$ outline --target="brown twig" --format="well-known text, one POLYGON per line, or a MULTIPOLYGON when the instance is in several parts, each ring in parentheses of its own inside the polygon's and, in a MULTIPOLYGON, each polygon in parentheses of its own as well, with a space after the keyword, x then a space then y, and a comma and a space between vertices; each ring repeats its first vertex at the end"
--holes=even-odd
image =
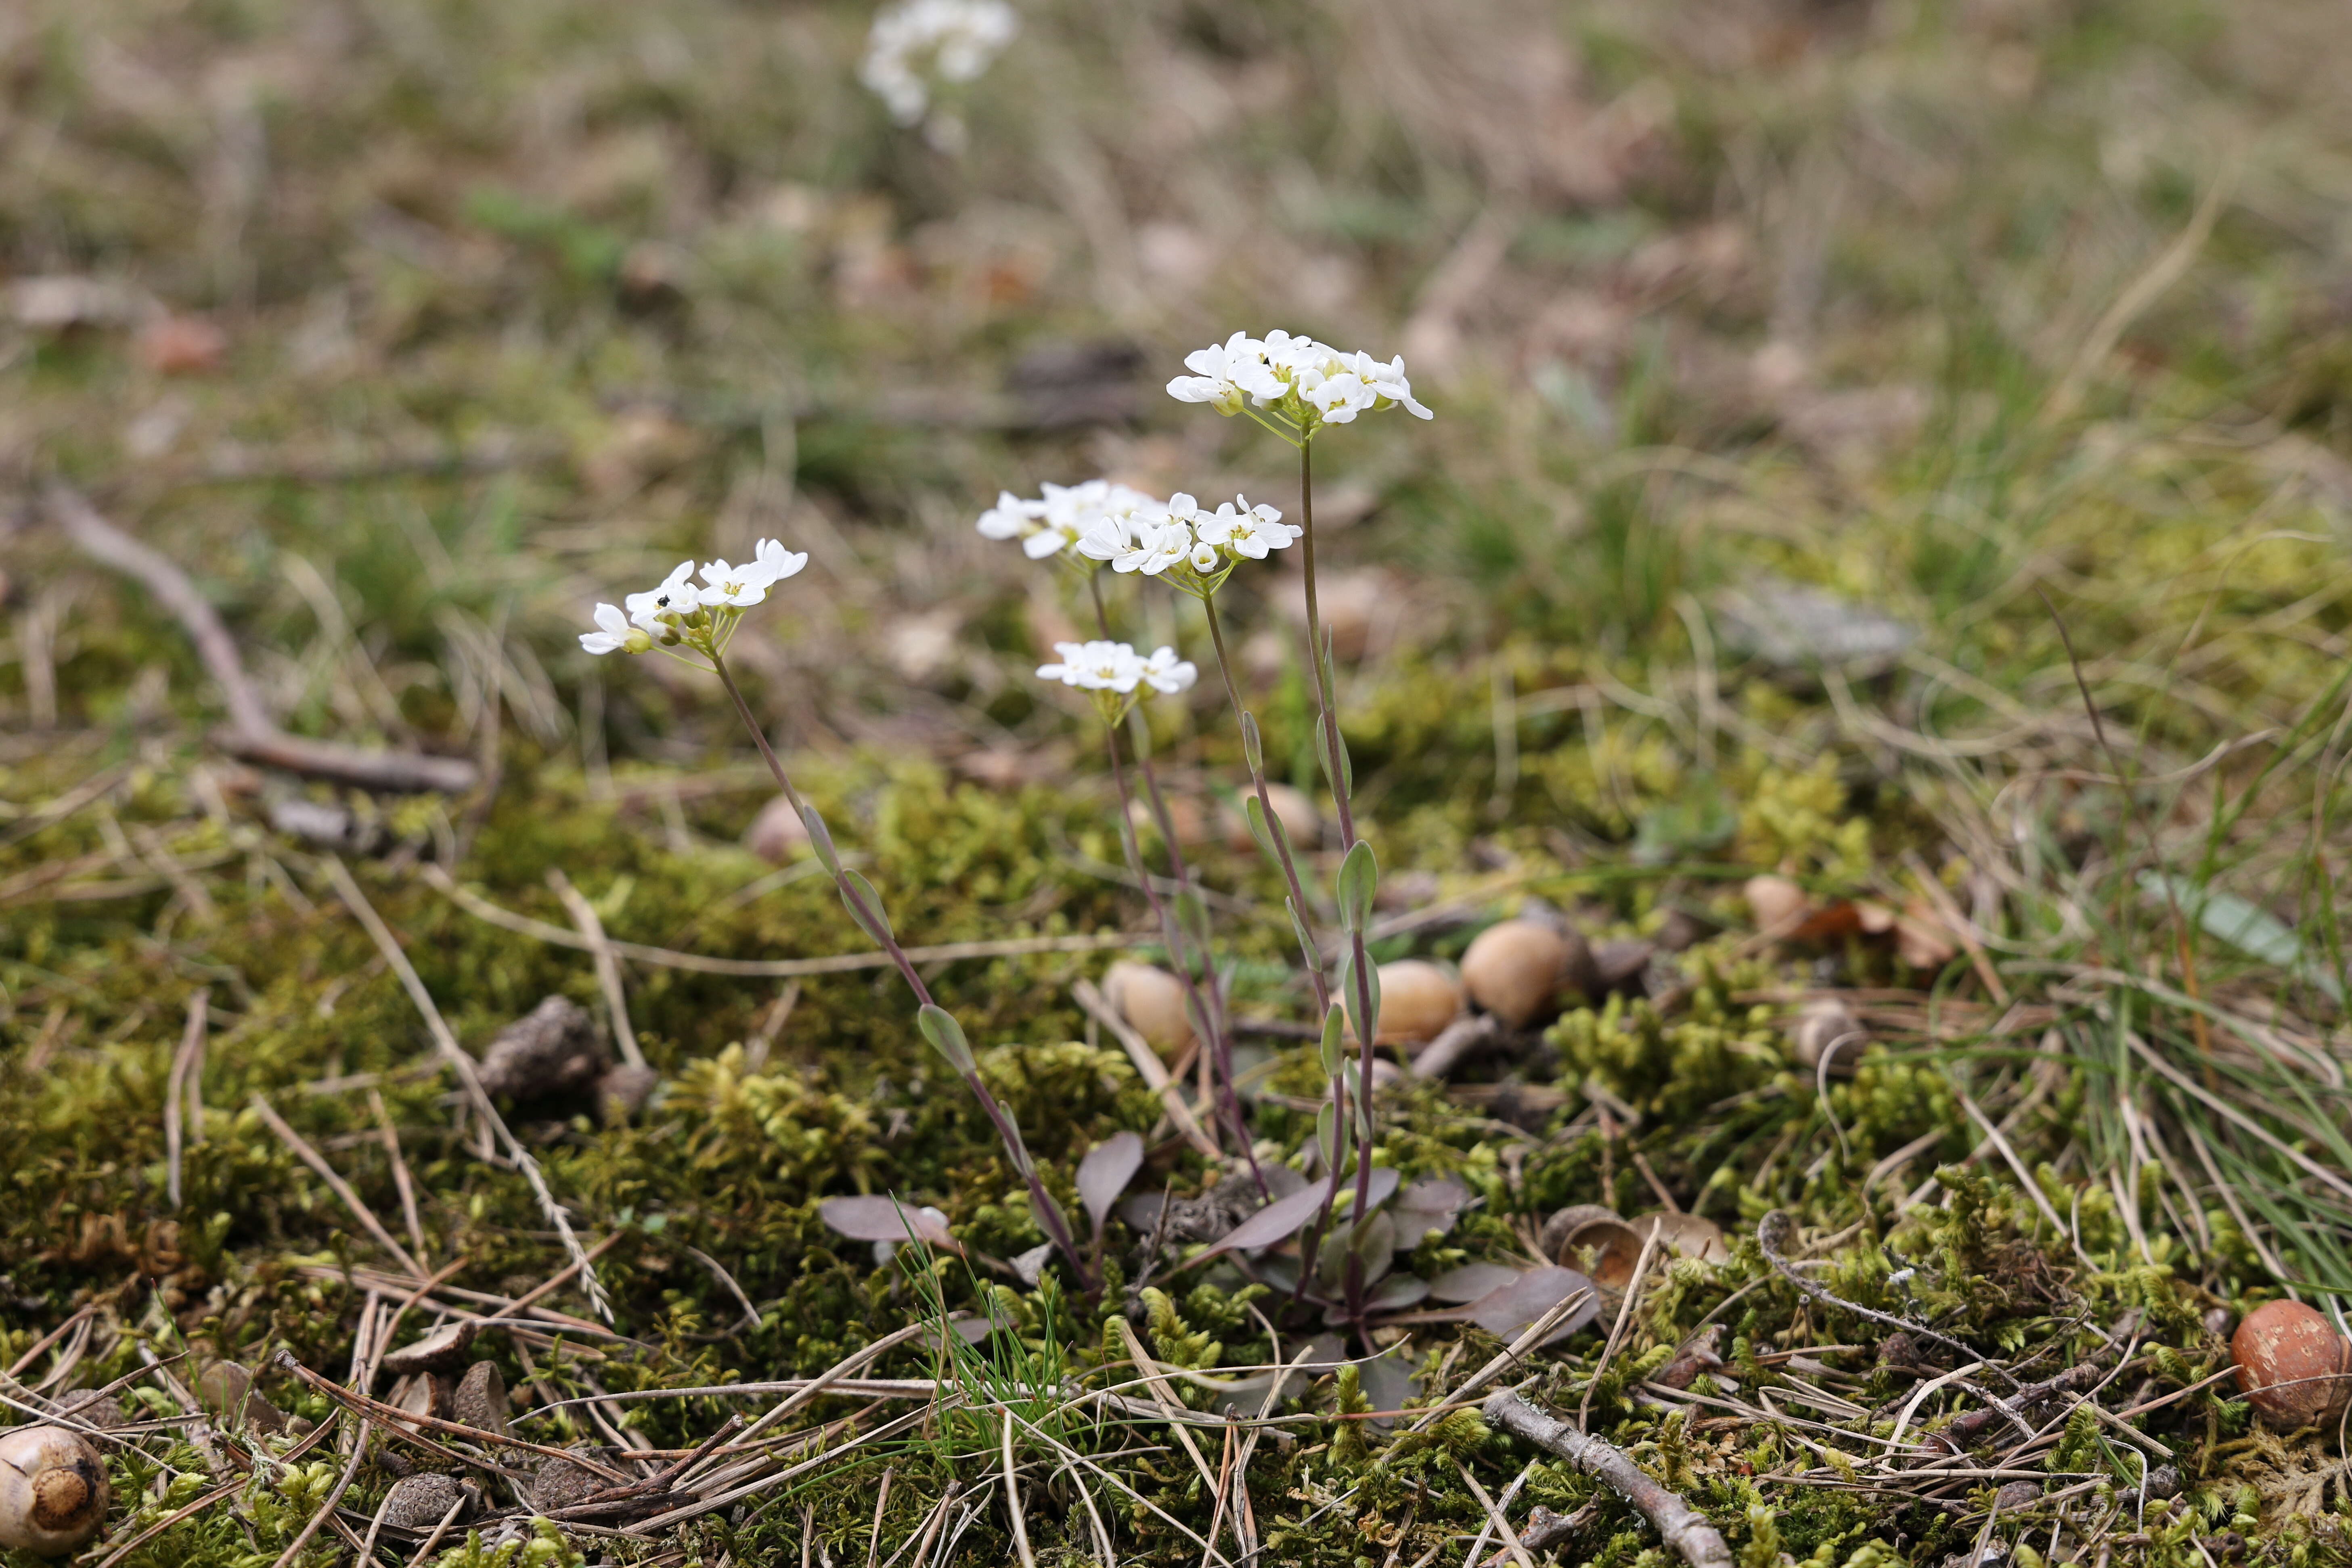
POLYGON ((1653 1523, 1664 1543, 1694 1568, 1732 1568, 1734 1559, 1722 1535, 1679 1495, 1650 1478, 1627 1455, 1603 1439, 1579 1431, 1540 1411, 1513 1391, 1504 1390, 1488 1398, 1482 1409, 1487 1423, 1564 1458, 1616 1490, 1653 1523))
POLYGON ((214 736, 216 744, 241 760, 378 791, 464 793, 478 783, 478 770, 468 762, 407 752, 358 748, 285 734, 270 717, 247 671, 234 640, 216 612, 177 563, 102 518, 79 493, 64 485, 52 485, 47 492, 47 510, 70 542, 93 562, 137 579, 181 624, 220 691, 232 722, 214 736))

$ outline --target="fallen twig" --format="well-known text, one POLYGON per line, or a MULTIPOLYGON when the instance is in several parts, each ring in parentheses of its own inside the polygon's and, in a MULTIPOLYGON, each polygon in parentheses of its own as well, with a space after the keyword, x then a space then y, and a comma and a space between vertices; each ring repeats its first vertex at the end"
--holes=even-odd
POLYGON ((1482 1408, 1486 1418, 1491 1425, 1569 1460, 1620 1493, 1654 1524, 1664 1543, 1694 1568, 1732 1568, 1734 1559, 1722 1535, 1681 1497, 1649 1477, 1627 1455, 1603 1439, 1579 1431, 1538 1410, 1513 1391, 1505 1390, 1490 1397, 1482 1408))
POLYGON ((139 580, 180 622, 221 692, 232 722, 213 738, 221 748, 242 760, 371 790, 460 794, 474 787, 479 776, 471 762, 415 752, 359 748, 285 734, 268 712, 220 616, 176 563, 102 518, 78 491, 54 484, 47 494, 47 510, 72 543, 94 562, 139 580))
POLYGON ((429 1274, 372 1213, 351 1186, 300 1134, 281 1118, 261 1095, 256 1093, 249 1103, 273 1132, 325 1183, 374 1239, 415 1279, 424 1280, 429 1274))

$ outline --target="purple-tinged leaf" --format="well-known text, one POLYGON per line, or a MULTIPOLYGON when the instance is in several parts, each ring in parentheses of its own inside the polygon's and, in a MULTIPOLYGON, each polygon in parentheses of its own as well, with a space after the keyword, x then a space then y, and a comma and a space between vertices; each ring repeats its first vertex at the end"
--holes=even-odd
POLYGON ((1552 1343, 1589 1325, 1598 1316, 1599 1303, 1589 1278, 1574 1270, 1557 1267, 1542 1267, 1528 1270, 1513 1281, 1488 1293, 1468 1305, 1466 1315, 1473 1321, 1509 1343, 1576 1290, 1587 1291, 1587 1300, 1567 1314, 1544 1342, 1552 1343))
POLYGON ((872 1242, 919 1241, 962 1255, 963 1249, 941 1224, 915 1207, 886 1194, 829 1198, 818 1205, 820 1219, 833 1230, 851 1239, 872 1242))
POLYGON ((1517 1281, 1522 1271, 1507 1266, 1489 1263, 1469 1263, 1447 1271, 1430 1280, 1430 1295, 1436 1300, 1460 1303, 1474 1302, 1517 1281))
MULTIPOLYGON (((1262 1207, 1244 1220, 1219 1241, 1186 1263, 1185 1268, 1233 1250, 1263 1248, 1283 1242, 1310 1223, 1320 1209, 1330 1189, 1328 1184, 1319 1183, 1262 1207)), ((1395 1191, 1400 1176, 1391 1169, 1375 1168, 1371 1173, 1370 1188, 1370 1206, 1377 1207, 1395 1191)), ((1352 1178, 1347 1178, 1342 1186, 1351 1190, 1352 1178)))
POLYGON ((1145 1151, 1142 1139, 1132 1131, 1122 1131, 1093 1147, 1080 1162, 1076 1177, 1077 1192, 1097 1234, 1103 1229, 1112 1207, 1142 1165, 1145 1151))
POLYGON ((1399 1192, 1390 1210, 1396 1223, 1400 1247, 1409 1250, 1420 1244, 1426 1233, 1447 1234, 1474 1198, 1469 1187, 1457 1180, 1449 1177, 1426 1179, 1409 1184, 1399 1192))

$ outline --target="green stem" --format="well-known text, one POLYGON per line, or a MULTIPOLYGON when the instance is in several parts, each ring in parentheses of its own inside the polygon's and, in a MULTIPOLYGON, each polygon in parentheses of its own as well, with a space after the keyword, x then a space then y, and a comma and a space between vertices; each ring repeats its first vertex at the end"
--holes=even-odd
MULTIPOLYGON (((1343 858, 1357 843, 1349 783, 1338 762, 1343 752, 1335 701, 1324 657, 1325 641, 1319 613, 1312 512, 1311 441, 1300 443, 1301 535, 1308 649, 1318 705, 1317 721, 1324 732, 1324 753, 1340 832, 1340 850, 1343 858)), ((1360 928, 1349 931, 1351 973, 1361 1029, 1360 1072, 1364 1102, 1356 1118, 1357 1165, 1354 1217, 1360 1224, 1369 1210, 1371 1164, 1370 1111, 1377 1027, 1373 1014, 1369 955, 1360 928)), ((1360 1321, 1363 1289, 1361 1260, 1351 1252, 1345 1268, 1349 1314, 1360 1321)))
MULTIPOLYGON (((959 1072, 1003 1141, 1028 1187, 1037 1218, 1056 1248, 1064 1254, 1087 1290, 1096 1289, 1097 1280, 1055 1204, 1044 1186, 1016 1125, 974 1072, 959 1072)), ((845 874, 835 869, 833 879, 844 900, 852 907, 859 925, 877 938, 921 1006, 936 1005, 930 992, 885 921, 845 874)), ((762 758, 786 798, 805 820, 807 809, 719 654, 712 653, 712 666, 753 738, 762 758)))
MULTIPOLYGON (((1255 794, 1269 824, 1268 832, 1287 887, 1292 908, 1296 910, 1301 951, 1315 997, 1318 1019, 1328 1010, 1329 995, 1320 954, 1307 929, 1309 907, 1286 838, 1273 830, 1276 818, 1262 765, 1253 763, 1250 769, 1255 794)), ((1238 724, 1247 719, 1234 679, 1213 596, 1202 600, 1224 687, 1238 724)))

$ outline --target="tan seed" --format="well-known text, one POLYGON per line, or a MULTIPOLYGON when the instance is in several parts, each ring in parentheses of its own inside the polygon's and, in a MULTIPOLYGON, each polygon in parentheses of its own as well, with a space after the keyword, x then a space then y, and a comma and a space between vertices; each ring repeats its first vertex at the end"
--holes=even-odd
POLYGON ((1157 967, 1124 960, 1111 964, 1100 986, 1110 1005, 1164 1058, 1172 1058, 1194 1039, 1182 982, 1171 973, 1157 967))

